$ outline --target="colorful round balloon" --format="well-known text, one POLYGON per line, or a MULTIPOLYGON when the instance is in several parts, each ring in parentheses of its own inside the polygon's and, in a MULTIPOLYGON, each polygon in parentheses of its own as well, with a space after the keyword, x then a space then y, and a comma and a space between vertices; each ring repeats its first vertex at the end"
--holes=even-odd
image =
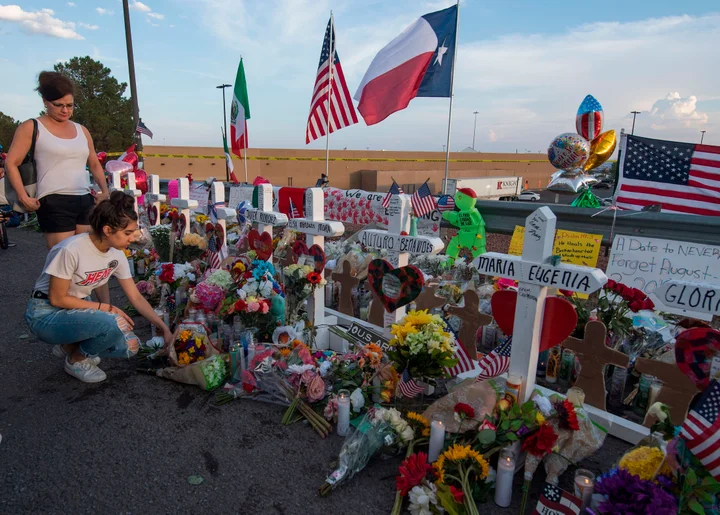
POLYGON ((590 141, 596 138, 602 132, 604 115, 602 105, 591 95, 587 95, 579 107, 576 117, 576 125, 577 133, 590 141))
POLYGON ((558 136, 553 140, 548 149, 548 157, 551 164, 557 168, 563 170, 568 170, 582 167, 587 160, 590 154, 590 145, 588 141, 577 133, 565 133, 558 136))

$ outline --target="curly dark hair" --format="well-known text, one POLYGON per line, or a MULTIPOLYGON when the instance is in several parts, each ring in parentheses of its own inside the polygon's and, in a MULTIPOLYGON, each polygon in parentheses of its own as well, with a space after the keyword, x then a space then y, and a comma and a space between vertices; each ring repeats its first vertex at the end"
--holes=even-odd
POLYGON ((102 201, 94 208, 90 215, 90 222, 93 232, 100 236, 104 235, 103 228, 107 226, 113 231, 117 231, 126 228, 131 221, 138 221, 138 216, 134 209, 134 198, 121 191, 113 191, 108 199, 102 201))
POLYGON ((49 101, 55 101, 69 94, 74 96, 75 90, 75 84, 68 76, 58 72, 44 71, 39 74, 37 90, 44 100, 49 101))

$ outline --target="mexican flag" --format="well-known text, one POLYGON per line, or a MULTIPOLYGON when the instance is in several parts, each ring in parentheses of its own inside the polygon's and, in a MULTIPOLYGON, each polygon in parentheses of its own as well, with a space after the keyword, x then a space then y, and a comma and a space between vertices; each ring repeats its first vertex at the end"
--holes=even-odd
POLYGON ((231 109, 231 140, 232 152, 239 157, 242 157, 241 150, 248 148, 248 142, 247 125, 246 120, 250 118, 250 112, 245 75, 242 58, 238 68, 234 89, 233 99, 231 109))
POLYGON ((228 148, 226 136, 221 126, 221 132, 223 140, 224 152, 226 159, 227 167, 229 172, 229 176, 231 181, 236 184, 239 183, 234 173, 234 167, 232 159, 230 152, 228 148))

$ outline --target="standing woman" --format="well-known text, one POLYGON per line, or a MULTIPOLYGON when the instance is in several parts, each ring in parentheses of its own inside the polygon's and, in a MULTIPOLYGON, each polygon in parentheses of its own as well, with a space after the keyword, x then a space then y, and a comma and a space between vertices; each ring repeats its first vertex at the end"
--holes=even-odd
POLYGON ((133 242, 137 226, 137 215, 134 209, 134 198, 116 190, 109 199, 100 202, 94 209, 90 217, 91 231, 68 238, 50 250, 43 271, 36 283, 24 317, 32 332, 43 342, 53 345, 53 355, 65 358, 64 368, 67 373, 83 382, 93 383, 106 380, 106 373, 98 367, 101 358, 126 358, 135 354, 139 347, 138 339, 132 331, 133 320, 119 308, 108 303, 90 301, 91 292, 107 283, 111 276, 115 276, 132 306, 162 333, 166 346, 173 343, 173 334, 139 292, 131 276, 128 262, 123 251, 133 242))
POLYGON ((40 228, 44 234, 48 249, 73 235, 90 231, 89 216, 95 203, 108 197, 108 189, 102 166, 98 160, 90 134, 86 128, 70 120, 74 110, 74 83, 66 76, 57 72, 42 71, 39 76, 38 91, 43 100, 46 113, 38 118, 25 121, 18 127, 7 155, 5 170, 21 204, 29 211, 36 211, 40 228), (23 162, 31 147, 35 122, 38 127, 34 155, 37 167, 37 199, 28 196, 24 189, 18 167, 23 162), (86 170, 88 165, 95 182, 102 190, 95 200, 91 193, 86 170))

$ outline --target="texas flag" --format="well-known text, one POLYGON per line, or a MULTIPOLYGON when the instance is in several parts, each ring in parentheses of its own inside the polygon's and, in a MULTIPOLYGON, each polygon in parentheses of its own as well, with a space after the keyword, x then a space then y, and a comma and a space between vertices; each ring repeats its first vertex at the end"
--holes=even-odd
POLYGON ((456 42, 457 5, 446 9, 424 15, 411 25, 377 54, 366 72, 354 97, 359 102, 358 109, 367 125, 373 125, 383 120, 393 113, 406 108, 411 100, 416 97, 450 97, 453 60, 456 42))

